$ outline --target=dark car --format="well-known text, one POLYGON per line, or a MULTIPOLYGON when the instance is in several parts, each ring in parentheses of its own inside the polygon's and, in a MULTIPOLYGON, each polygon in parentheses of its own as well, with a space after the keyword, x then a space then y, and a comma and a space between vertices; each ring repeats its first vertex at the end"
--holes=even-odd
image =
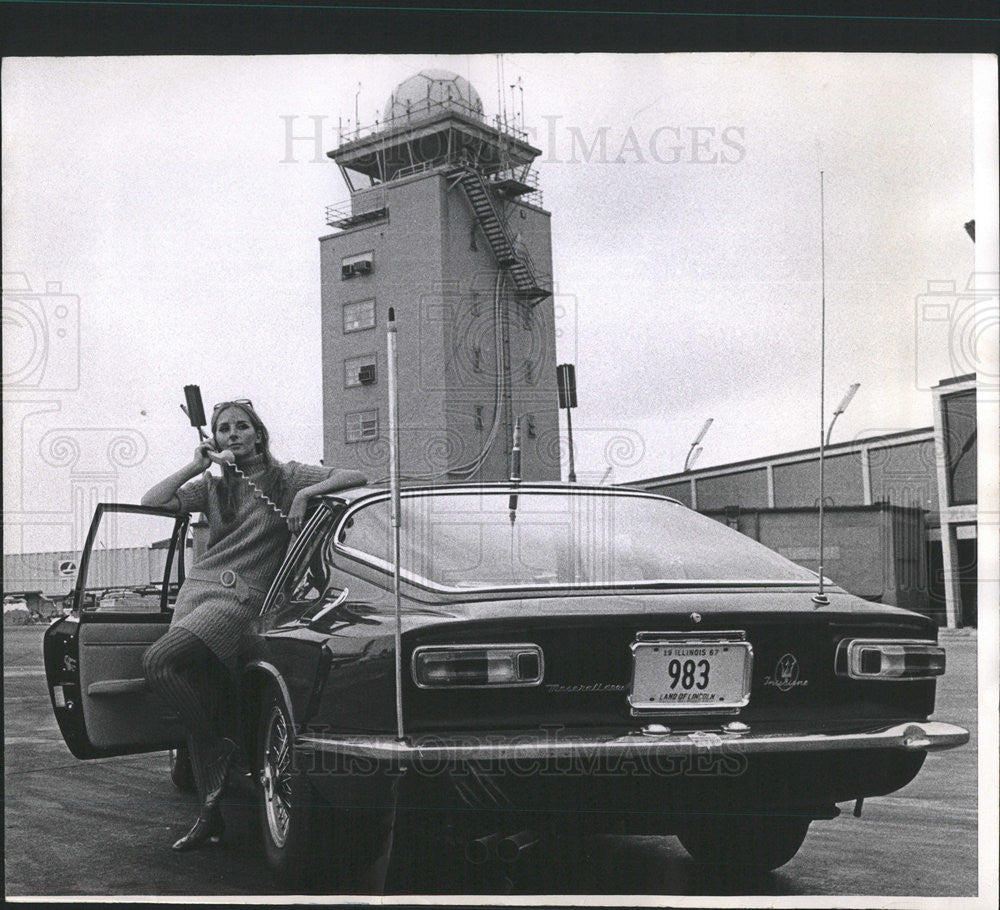
MULTIPOLYGON (((661 496, 629 489, 522 483, 438 486, 403 490, 400 506, 398 628, 392 498, 385 488, 362 488, 323 498, 292 547, 239 654, 239 698, 234 725, 258 789, 260 824, 268 864, 291 877, 318 863, 342 875, 375 861, 395 823, 394 853, 404 848, 402 814, 425 810, 427 820, 405 838, 456 846, 472 865, 514 860, 537 840, 569 831, 675 834, 695 861, 757 871, 777 868, 796 854, 812 821, 837 816, 837 803, 893 793, 914 779, 929 752, 967 743, 968 731, 930 718, 945 659, 934 622, 922 615, 861 600, 832 585, 817 599, 817 576, 728 527, 661 496)), ((166 630, 177 585, 183 578, 187 517, 134 506, 100 506, 83 556, 75 598, 83 604, 88 588, 113 583, 112 549, 92 549, 109 524, 134 547, 122 524, 148 522, 150 542, 172 534, 160 583, 141 590, 159 599, 156 612, 79 609, 47 630, 45 660, 52 703, 62 734, 75 757, 88 758, 170 749, 183 741, 175 720, 147 689, 141 668, 142 652, 166 630)))

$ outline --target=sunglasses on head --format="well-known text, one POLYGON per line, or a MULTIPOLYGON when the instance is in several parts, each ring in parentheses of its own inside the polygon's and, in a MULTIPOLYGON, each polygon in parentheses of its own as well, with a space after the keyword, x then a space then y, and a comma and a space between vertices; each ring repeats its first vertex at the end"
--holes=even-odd
POLYGON ((253 410, 253 405, 251 399, 237 399, 233 400, 220 402, 214 405, 213 412, 213 418, 222 409, 232 406, 241 406, 253 410))

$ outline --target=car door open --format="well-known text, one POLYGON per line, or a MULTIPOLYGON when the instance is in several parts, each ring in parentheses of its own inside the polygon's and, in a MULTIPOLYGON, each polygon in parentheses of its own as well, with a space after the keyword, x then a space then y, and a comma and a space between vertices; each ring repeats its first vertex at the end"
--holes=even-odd
POLYGON ((159 508, 114 504, 99 504, 79 564, 71 615, 55 622, 45 633, 43 648, 47 681, 54 712, 65 742, 76 758, 92 758, 164 750, 183 742, 183 732, 175 715, 147 686, 141 661, 148 647, 167 631, 172 615, 172 606, 184 577, 188 516, 159 508))

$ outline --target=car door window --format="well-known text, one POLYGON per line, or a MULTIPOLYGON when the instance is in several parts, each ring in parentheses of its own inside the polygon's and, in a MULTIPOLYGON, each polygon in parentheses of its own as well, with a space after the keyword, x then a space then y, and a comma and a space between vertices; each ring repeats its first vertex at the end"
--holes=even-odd
POLYGON ((326 557, 327 544, 333 524, 328 523, 315 533, 305 547, 298 554, 284 576, 274 597, 271 609, 278 623, 301 620, 306 621, 342 590, 332 579, 329 563, 326 557))
POLYGON ((76 556, 80 569, 77 581, 80 609, 85 612, 132 614, 156 613, 171 608, 184 577, 185 551, 190 544, 185 534, 186 522, 167 510, 101 503, 92 525, 86 552, 76 556))

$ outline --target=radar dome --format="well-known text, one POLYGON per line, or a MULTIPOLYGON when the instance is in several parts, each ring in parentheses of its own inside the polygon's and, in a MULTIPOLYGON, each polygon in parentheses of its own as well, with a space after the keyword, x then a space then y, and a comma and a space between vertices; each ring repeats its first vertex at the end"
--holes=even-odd
POLYGON ((414 120, 438 113, 445 109, 451 109, 478 117, 483 117, 483 106, 479 94, 466 79, 450 71, 428 69, 408 78, 398 85, 386 103, 383 113, 383 122, 414 120))

